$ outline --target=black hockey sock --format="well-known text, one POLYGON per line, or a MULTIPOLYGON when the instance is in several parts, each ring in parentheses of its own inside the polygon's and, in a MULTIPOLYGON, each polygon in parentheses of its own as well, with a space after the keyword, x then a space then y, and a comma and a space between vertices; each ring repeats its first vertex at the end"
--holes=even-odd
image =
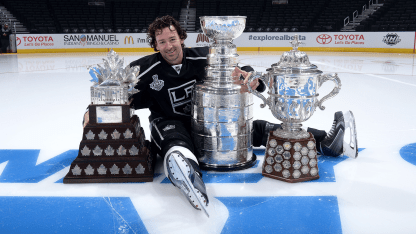
POLYGON ((281 128, 281 124, 275 124, 262 120, 257 120, 253 122, 253 130, 254 128, 253 135, 253 146, 257 147, 262 146, 260 145, 266 146, 269 132, 281 128))
POLYGON ((175 146, 181 146, 188 149, 192 152, 193 152, 193 147, 192 147, 187 143, 185 141, 174 139, 170 140, 172 141, 164 141, 162 147, 162 151, 161 153, 163 158, 165 156, 169 149, 170 149, 175 146))

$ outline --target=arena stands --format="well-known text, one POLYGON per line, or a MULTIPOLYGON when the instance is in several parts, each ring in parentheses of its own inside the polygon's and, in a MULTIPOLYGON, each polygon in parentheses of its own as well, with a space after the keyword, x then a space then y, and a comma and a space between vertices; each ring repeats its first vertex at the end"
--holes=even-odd
POLYGON ((92 6, 88 6, 86 1, 70 1, 52 0, 48 0, 47 3, 51 10, 60 33, 61 32, 67 33, 70 32, 74 33, 101 32, 111 32, 113 29, 112 11, 111 11, 110 7, 92 6))
POLYGON ((394 1, 388 1, 376 12, 371 16, 365 20, 361 22, 360 27, 357 27, 357 31, 416 31, 416 1, 412 0, 396 0, 394 1))
MULTIPOLYGON (((157 17, 165 15, 171 15, 179 20, 183 12, 187 12, 186 7, 187 0, 101 0, 106 4, 101 6, 89 5, 87 0, 73 0, 69 1, 55 0, 39 0, 35 1, 21 0, 0 0, 7 9, 23 24, 28 28, 31 33, 105 33, 146 32, 149 24, 157 17)), ((200 32, 199 17, 207 15, 240 15, 247 16, 246 32, 311 32, 340 31, 344 24, 344 19, 353 13, 362 14, 364 4, 369 7, 374 0, 290 0, 288 4, 273 4, 271 0, 192 0, 190 5, 196 12, 195 22, 185 23, 195 25, 187 30, 200 32)), ((416 2, 412 0, 378 0, 385 4, 366 18, 354 29, 360 31, 416 31, 416 2)))
POLYGON ((324 31, 339 31, 344 25, 344 19, 355 11, 357 10, 359 15, 361 14, 362 6, 369 2, 367 0, 351 0, 347 2, 345 1, 330 1, 326 4, 324 9, 322 10, 317 18, 315 23, 313 27, 313 31, 317 32, 324 31))
POLYGON ((4 5, 17 17, 19 21, 26 25, 32 33, 92 33, 97 32, 101 33, 122 32, 145 32, 149 24, 157 17, 169 14, 178 19, 181 5, 181 1, 172 0, 142 1, 105 1, 105 6, 88 5, 88 0, 73 0, 69 1, 53 0, 40 0, 36 1, 18 0, 4 0, 4 5))
POLYGON ((265 6, 265 10, 261 14, 260 18, 258 22, 256 31, 272 31, 277 32, 282 31, 284 32, 291 31, 293 32, 300 31, 304 32, 312 30, 313 24, 322 12, 325 6, 328 1, 324 0, 312 0, 308 1, 296 0, 292 0, 286 5, 281 4, 273 5, 271 1, 266 1, 265 6))
POLYGON ((13 0, 14 1, 6 0, 8 1, 3 1, 3 5, 16 17, 19 22, 26 26, 27 29, 32 33, 57 33, 57 23, 54 17, 52 9, 48 5, 48 0, 29 1, 25 1, 13 0))

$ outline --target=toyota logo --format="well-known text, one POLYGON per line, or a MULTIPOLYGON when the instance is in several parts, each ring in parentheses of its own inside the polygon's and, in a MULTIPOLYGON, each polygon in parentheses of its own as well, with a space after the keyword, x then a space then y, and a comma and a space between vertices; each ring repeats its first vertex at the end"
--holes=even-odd
POLYGON ((320 44, 330 44, 328 43, 332 42, 332 37, 330 35, 326 34, 323 34, 319 35, 316 39, 316 41, 320 44))
POLYGON ((19 46, 21 44, 21 40, 18 36, 16 39, 16 43, 17 45, 15 46, 19 46))

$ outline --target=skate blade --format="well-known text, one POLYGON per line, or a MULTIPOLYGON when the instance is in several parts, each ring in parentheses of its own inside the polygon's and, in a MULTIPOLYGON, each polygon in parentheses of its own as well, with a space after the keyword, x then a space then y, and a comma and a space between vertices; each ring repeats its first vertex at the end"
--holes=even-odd
POLYGON ((180 154, 173 153, 169 160, 169 166, 171 171, 174 172, 173 175, 177 181, 180 181, 180 185, 178 186, 193 206, 195 208, 198 210, 203 210, 205 214, 209 217, 209 214, 205 207, 204 201, 205 199, 200 192, 200 191, 195 188, 189 178, 190 170, 186 165, 186 163, 181 163, 176 160, 185 160, 180 154))
POLYGON ((353 113, 350 111, 344 113, 345 129, 343 145, 344 156, 345 155, 351 158, 357 158, 358 154, 357 135, 356 129, 355 120, 353 113))

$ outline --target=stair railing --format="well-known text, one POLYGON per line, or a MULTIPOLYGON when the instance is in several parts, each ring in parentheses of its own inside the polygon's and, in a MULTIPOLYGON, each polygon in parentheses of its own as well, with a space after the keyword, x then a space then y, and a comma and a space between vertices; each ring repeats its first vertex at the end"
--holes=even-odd
POLYGON ((2 22, 1 26, 2 26, 7 22, 8 18, 9 17, 5 14, 4 13, 3 11, 3 15, 2 20, 3 18, 2 22))
POLYGON ((190 0, 188 0, 186 8, 187 8, 185 19, 184 23, 185 25, 185 29, 187 29, 189 14, 190 10, 189 12, 190 4, 190 0))
POLYGON ((355 23, 355 18, 359 17, 358 16, 358 10, 357 10, 353 12, 353 26, 355 23))
POLYGON ((344 20, 344 27, 349 24, 349 16, 347 16, 344 20))
POLYGON ((5 15, 4 12, 1 11, 1 8, 0 10, 0 14, 1 12, 0 17, 0 23, 2 27, 4 24, 5 15))

